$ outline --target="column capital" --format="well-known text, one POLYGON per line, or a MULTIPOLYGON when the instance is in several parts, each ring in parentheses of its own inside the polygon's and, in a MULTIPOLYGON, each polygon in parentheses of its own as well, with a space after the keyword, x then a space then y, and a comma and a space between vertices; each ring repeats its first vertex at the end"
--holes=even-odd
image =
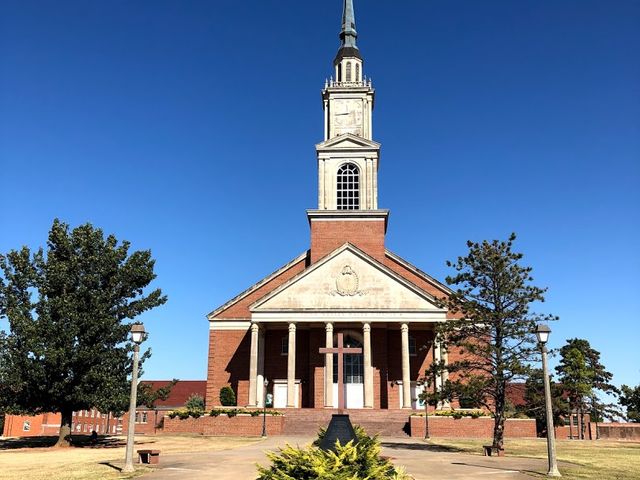
POLYGON ((325 325, 325 331, 330 332, 334 331, 333 330, 333 323, 331 322, 326 322, 325 325))
POLYGON ((296 330, 296 323, 292 322, 288 324, 288 331, 291 332, 295 332, 296 330))
POLYGON ((363 322, 363 331, 368 332, 372 331, 371 330, 371 326, 369 322, 363 322))
POLYGON ((408 332, 409 328, 409 327, 408 323, 401 323, 401 327, 400 327, 402 332, 408 332))
POLYGON ((260 325, 258 323, 252 322, 250 328, 252 332, 258 332, 260 328, 260 325))

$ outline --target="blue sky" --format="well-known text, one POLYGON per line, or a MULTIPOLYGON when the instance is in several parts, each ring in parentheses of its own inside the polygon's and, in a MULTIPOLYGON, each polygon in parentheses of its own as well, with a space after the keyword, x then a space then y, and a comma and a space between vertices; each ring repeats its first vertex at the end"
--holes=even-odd
MULTIPOLYGON (((140 249, 151 249, 157 261, 157 285, 168 294, 169 303, 144 316, 154 356, 145 365, 146 378, 206 378, 208 325, 205 314, 306 249, 310 238, 304 209, 317 206, 314 144, 322 140, 321 89, 338 46, 341 0, 219 1, 4 1, 0 6, 0 250, 44 244, 52 219, 58 217, 74 226, 89 221, 140 249)), ((355 0, 359 45, 377 92, 373 137, 382 144, 379 205, 392 210, 386 246, 439 279, 447 275, 445 261, 465 253, 465 241, 507 237, 512 230, 518 233, 517 247, 534 270, 536 284, 550 287, 543 310, 562 317, 553 327, 552 347, 571 337, 586 337, 599 351, 617 383, 640 384, 638 249, 640 190, 640 2, 623 0, 439 1, 380 2, 355 0)))

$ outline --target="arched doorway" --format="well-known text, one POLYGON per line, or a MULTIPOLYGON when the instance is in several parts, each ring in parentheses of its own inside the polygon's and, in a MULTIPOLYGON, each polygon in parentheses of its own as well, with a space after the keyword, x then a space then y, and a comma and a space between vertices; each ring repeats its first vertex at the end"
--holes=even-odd
MULTIPOLYGON (((343 368, 343 380, 345 404, 346 408, 364 408, 364 364, 363 353, 358 354, 345 354, 343 368)), ((351 331, 343 331, 343 341, 345 347, 362 348, 363 344, 362 336, 359 332, 351 331)), ((333 405, 338 407, 338 363, 337 354, 334 354, 333 365, 333 405)), ((334 345, 337 345, 337 333, 334 337, 334 345)))

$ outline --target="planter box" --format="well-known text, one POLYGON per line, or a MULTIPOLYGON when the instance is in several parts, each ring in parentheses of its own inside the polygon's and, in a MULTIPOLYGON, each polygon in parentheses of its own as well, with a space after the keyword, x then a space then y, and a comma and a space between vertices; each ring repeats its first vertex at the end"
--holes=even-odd
MULTIPOLYGON (((182 420, 177 417, 172 419, 167 416, 164 417, 164 426, 162 434, 191 433, 213 436, 231 436, 252 437, 261 436, 262 432, 263 419, 262 416, 254 417, 244 414, 240 414, 231 418, 226 415, 221 415, 217 417, 212 417, 208 415, 197 418, 190 418, 182 420)), ((268 435, 281 435, 284 423, 284 416, 274 416, 266 415, 266 426, 268 435)))
MULTIPOLYGON (((470 438, 493 438, 494 419, 489 417, 472 418, 468 417, 457 419, 450 417, 445 417, 429 416, 429 431, 431 437, 470 438)), ((536 423, 534 419, 507 419, 505 423, 505 438, 536 438, 536 423)), ((423 438, 425 434, 425 420, 424 416, 412 416, 410 420, 410 429, 412 437, 416 437, 423 438)))

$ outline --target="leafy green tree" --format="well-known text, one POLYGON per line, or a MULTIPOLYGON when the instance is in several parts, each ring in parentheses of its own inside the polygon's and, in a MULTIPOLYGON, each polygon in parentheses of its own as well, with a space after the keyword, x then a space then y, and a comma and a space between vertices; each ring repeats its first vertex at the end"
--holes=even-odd
POLYGON ((622 393, 620 397, 620 404, 626 408, 627 419, 632 422, 640 423, 640 385, 633 388, 623 384, 621 388, 622 393))
POLYGON ((554 316, 531 313, 531 304, 544 301, 545 289, 532 285, 531 268, 520 264, 523 255, 511 249, 516 236, 512 234, 507 241, 466 242, 469 250, 467 255, 447 264, 458 272, 446 278, 447 283, 456 289, 440 300, 440 304, 457 317, 437 326, 437 339, 446 350, 458 352, 453 361, 445 365, 443 361, 433 363, 429 375, 438 375, 446 370, 451 375, 442 388, 443 395, 451 400, 462 397, 489 410, 494 415, 493 447, 503 448, 506 401, 506 387, 509 382, 527 375, 532 361, 537 358, 538 350, 534 332, 537 322, 555 320, 554 316))
MULTIPOLYGON (((114 235, 105 236, 101 230, 87 223, 71 230, 68 225, 56 219, 49 233, 47 247, 32 253, 27 246, 0 256, 0 317, 8 318, 9 332, 0 337, 0 405, 11 410, 37 414, 49 411, 60 412, 62 418, 58 446, 70 445, 72 412, 95 407, 102 409, 128 395, 132 345, 129 340, 130 321, 142 313, 165 303, 166 299, 160 289, 144 292, 156 276, 153 271, 154 263, 150 251, 136 251, 130 254, 128 242, 118 242, 114 235)), ((141 357, 141 363, 151 354, 148 350, 141 357)))
MULTIPOLYGON (((531 369, 530 374, 525 383, 525 391, 524 395, 525 405, 516 408, 517 411, 522 413, 531 418, 535 418, 536 422, 537 431, 539 435, 546 436, 546 414, 544 381, 542 369, 531 369)), ((563 397, 563 387, 554 381, 550 375, 550 381, 553 417, 554 425, 561 425, 568 409, 567 401, 563 397)))
POLYGON ((619 395, 619 389, 611 383, 613 375, 608 371, 600 361, 600 353, 591 347, 587 340, 575 338, 567 340, 566 344, 560 348, 560 361, 556 369, 559 381, 567 395, 571 412, 577 412, 579 419, 579 438, 584 438, 584 413, 591 412, 597 416, 612 417, 618 416, 613 404, 602 403, 598 399, 598 392, 615 395, 619 395))

